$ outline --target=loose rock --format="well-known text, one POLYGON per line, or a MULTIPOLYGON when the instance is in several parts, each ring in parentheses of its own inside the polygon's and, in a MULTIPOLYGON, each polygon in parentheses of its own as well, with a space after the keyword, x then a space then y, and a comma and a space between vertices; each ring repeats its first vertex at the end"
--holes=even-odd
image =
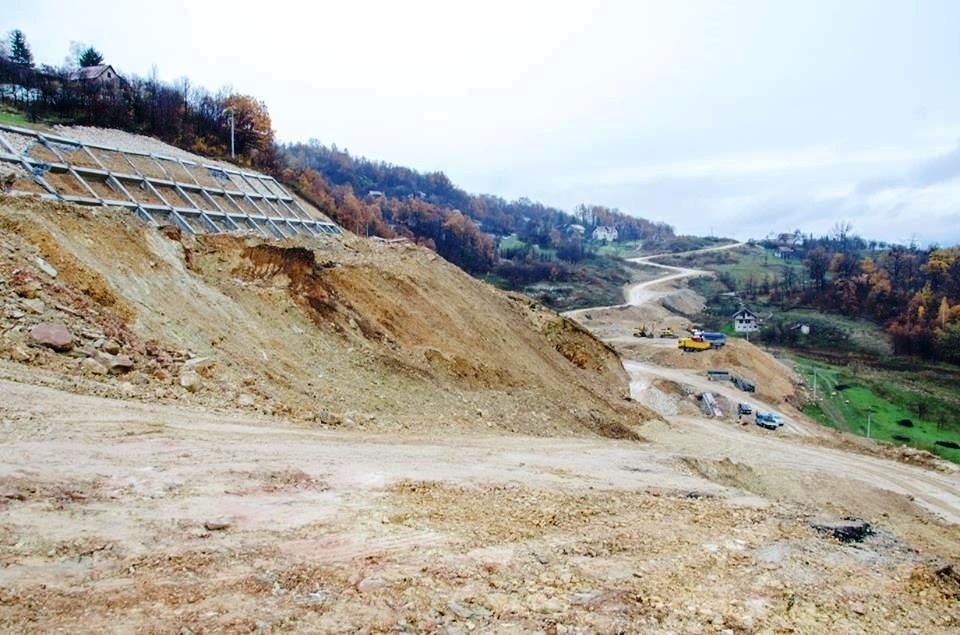
POLYGON ((57 269, 50 265, 46 260, 39 256, 37 256, 35 261, 39 269, 48 275, 53 278, 57 277, 58 273, 57 269))
POLYGON ((369 577, 361 580, 357 585, 357 590, 362 593, 370 592, 384 588, 388 585, 387 581, 382 578, 376 577, 369 577))
POLYGON ((180 386, 192 393, 198 392, 202 385, 202 379, 196 371, 190 370, 185 370, 180 373, 179 381, 180 386))
POLYGON ((112 355, 116 355, 120 352, 121 348, 120 344, 114 340, 110 339, 103 342, 100 347, 103 351, 112 355))
POLYGON ((45 303, 38 298, 27 298, 22 300, 23 305, 32 313, 37 314, 41 314, 45 311, 46 307, 45 303))
POLYGON ((209 531, 222 531, 228 529, 232 526, 232 522, 228 520, 224 519, 218 519, 214 520, 204 521, 204 528, 209 531))
POLYGON ((34 342, 61 352, 73 349, 74 340, 73 336, 67 328, 61 324, 53 323, 41 323, 34 327, 30 332, 30 336, 34 342))

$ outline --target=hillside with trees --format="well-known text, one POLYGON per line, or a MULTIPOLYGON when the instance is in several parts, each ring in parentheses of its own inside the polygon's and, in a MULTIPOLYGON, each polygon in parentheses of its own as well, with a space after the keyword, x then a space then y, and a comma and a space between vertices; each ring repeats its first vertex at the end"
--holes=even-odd
POLYGON ((762 261, 729 254, 713 254, 698 263, 717 271, 720 285, 712 299, 721 313, 729 311, 735 298, 722 293, 732 291, 742 300, 757 306, 775 309, 774 319, 769 322, 759 336, 770 343, 793 345, 799 343, 801 336, 790 320, 780 320, 777 316, 807 310, 870 322, 878 326, 888 337, 894 353, 918 356, 927 359, 960 363, 960 247, 949 247, 890 244, 865 239, 853 233, 851 224, 840 222, 828 235, 816 237, 797 231, 758 241, 755 248, 763 251, 762 261))
POLYGON ((0 101, 35 123, 64 123, 114 128, 154 137, 197 154, 226 159, 270 173, 296 189, 344 227, 356 233, 385 238, 407 238, 428 247, 474 275, 492 274, 491 281, 516 290, 529 281, 563 281, 594 285, 600 282, 597 276, 585 276, 581 262, 599 259, 592 233, 599 226, 616 228, 620 240, 656 241, 673 238, 673 228, 600 206, 582 205, 571 213, 522 198, 511 202, 495 195, 466 193, 441 172, 426 172, 352 156, 348 151, 314 142, 277 145, 267 105, 254 97, 223 89, 214 93, 183 78, 173 83, 160 81, 155 70, 148 78, 117 74, 115 81, 87 81, 81 71, 108 63, 103 54, 93 46, 72 43, 70 56, 63 66, 36 65, 25 35, 18 30, 9 35, 6 52, 0 54, 0 101), (525 246, 500 253, 500 240, 513 236, 525 246), (235 129, 235 157, 231 157, 231 118, 235 129))

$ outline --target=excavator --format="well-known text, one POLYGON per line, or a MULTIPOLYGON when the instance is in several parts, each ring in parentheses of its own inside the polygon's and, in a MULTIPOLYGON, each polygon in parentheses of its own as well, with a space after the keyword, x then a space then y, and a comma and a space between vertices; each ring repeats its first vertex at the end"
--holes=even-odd
POLYGON ((644 323, 634 329, 633 336, 640 338, 650 338, 654 337, 654 331, 652 326, 649 326, 645 323, 644 323))

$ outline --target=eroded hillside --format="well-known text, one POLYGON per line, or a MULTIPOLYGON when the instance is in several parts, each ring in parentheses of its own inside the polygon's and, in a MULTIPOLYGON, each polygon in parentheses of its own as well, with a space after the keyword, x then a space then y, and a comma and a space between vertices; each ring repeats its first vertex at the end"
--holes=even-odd
POLYGON ((214 408, 254 410, 332 426, 384 430, 503 430, 533 434, 584 434, 631 438, 630 425, 653 415, 628 399, 628 379, 615 353, 572 322, 520 296, 507 295, 471 278, 425 249, 406 243, 371 242, 354 237, 275 240, 249 235, 184 236, 174 228, 151 229, 125 212, 46 203, 20 198, 0 198, 0 292, 3 308, 0 354, 4 377, 106 396, 189 403, 214 408), (46 332, 37 325, 64 326, 72 341, 59 347, 40 341, 46 332))

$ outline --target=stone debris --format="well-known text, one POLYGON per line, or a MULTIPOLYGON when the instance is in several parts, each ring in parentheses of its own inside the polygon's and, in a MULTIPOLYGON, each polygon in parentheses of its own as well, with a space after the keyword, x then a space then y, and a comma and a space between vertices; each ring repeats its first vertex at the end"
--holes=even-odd
POLYGON ((58 276, 58 272, 56 268, 49 264, 43 257, 37 256, 35 262, 38 268, 50 277, 55 278, 58 276))
POLYGON ((61 324, 55 323, 41 323, 31 329, 30 336, 34 342, 60 352, 70 351, 74 345, 74 340, 73 336, 67 328, 61 324))
POLYGON ((863 520, 848 517, 841 520, 815 520, 810 523, 811 527, 821 533, 831 535, 840 542, 861 542, 868 536, 873 534, 874 532, 869 523, 863 520))
POLYGON ((180 373, 179 380, 180 386, 192 393, 197 392, 201 388, 203 381, 199 373, 193 370, 185 370, 180 373))
POLYGON ((233 524, 230 520, 224 519, 216 519, 205 521, 203 525, 206 530, 211 531, 223 531, 231 528, 233 524))

